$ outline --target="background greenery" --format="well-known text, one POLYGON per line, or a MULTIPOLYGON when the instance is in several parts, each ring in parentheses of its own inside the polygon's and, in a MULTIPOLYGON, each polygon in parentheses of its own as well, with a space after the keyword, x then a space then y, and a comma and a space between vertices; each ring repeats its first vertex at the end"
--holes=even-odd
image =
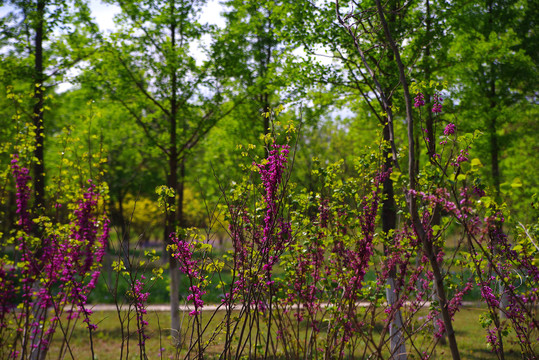
MULTIPOLYGON (((334 5, 331 1, 223 1, 224 28, 206 24, 199 16, 205 1, 106 1, 122 8, 115 18, 116 30, 108 34, 100 32, 85 1, 12 1, 0 1, 9 11, 0 21, 0 138, 3 145, 2 172, 9 167, 9 147, 22 127, 12 117, 35 123, 37 103, 44 137, 42 162, 45 187, 60 179, 80 183, 90 176, 105 181, 110 189, 106 205, 118 238, 163 250, 165 234, 177 226, 211 229, 216 243, 226 244, 226 223, 217 206, 223 196, 243 174, 242 166, 251 162, 237 145, 254 145, 251 153, 264 156, 263 136, 268 133, 269 122, 262 113, 283 103, 286 109, 279 118, 284 122, 292 119, 300 129, 292 181, 300 188, 311 189, 318 180, 311 170, 342 158, 347 169, 353 169, 353 159, 380 134, 380 109, 373 98, 371 79, 363 75, 352 41, 335 22, 334 5), (166 217, 159 209, 155 187, 166 184, 176 190, 174 215, 166 217), (69 80, 73 86, 58 93, 58 85, 69 80), (44 90, 36 95, 36 81, 44 90), (18 98, 8 97, 8 91, 17 94, 18 98), (98 162, 105 171, 97 172, 98 162)), ((438 128, 453 121, 460 133, 478 130, 483 134, 471 150, 471 158, 479 158, 483 164, 481 178, 477 180, 506 205, 511 225, 536 222, 538 213, 530 208, 538 189, 538 71, 539 41, 536 29, 539 7, 536 1, 519 0, 474 2, 462 1, 412 1, 404 3, 392 0, 386 6, 399 10, 389 21, 413 80, 445 82, 443 115, 435 119, 438 128)), ((390 89, 398 85, 396 67, 376 32, 367 32, 363 40, 374 47, 368 55, 377 60, 383 88, 390 89)), ((2 233, 9 233, 15 210, 12 183, 3 189, 2 233)), ((403 105, 397 92, 391 97, 398 121, 396 125, 397 147, 405 147, 403 105)), ((154 287, 155 303, 167 292, 166 278, 154 287)), ((111 300, 102 282, 92 297, 96 301, 111 300)), ((43 212, 49 211, 55 195, 45 192, 43 212)), ((373 5, 366 0, 357 11, 373 5)), ((426 162, 426 153, 420 153, 419 162, 426 162)))

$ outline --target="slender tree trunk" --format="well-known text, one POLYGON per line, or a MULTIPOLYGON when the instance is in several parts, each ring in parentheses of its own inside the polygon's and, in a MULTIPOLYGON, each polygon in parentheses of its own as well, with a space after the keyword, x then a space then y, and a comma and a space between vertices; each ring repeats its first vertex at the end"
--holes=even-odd
MULTIPOLYGON (((497 103, 496 98, 496 76, 494 64, 490 64, 489 77, 490 86, 487 95, 489 102, 489 117, 487 126, 489 134, 491 169, 491 174, 493 183, 495 190, 495 194, 496 202, 502 203, 500 186, 501 184, 501 175, 499 165, 499 156, 500 150, 497 133, 497 120, 496 107, 497 103)), ((499 318, 506 319, 505 312, 501 309, 506 309, 509 304, 508 296, 505 293, 505 288, 503 283, 500 279, 498 282, 500 295, 500 305, 499 318)), ((493 31, 494 21, 494 2, 491 0, 487 0, 486 4, 488 12, 488 20, 484 33, 489 34, 493 31)), ((503 232, 503 223, 497 221, 496 226, 498 232, 503 232)), ((500 344, 503 348, 503 338, 500 337, 500 344)), ((496 245, 493 245, 493 252, 496 253, 496 245)))
MULTIPOLYGON (((179 302, 179 295, 180 273, 178 264, 171 254, 169 254, 170 288, 171 334, 173 339, 180 342, 181 332, 180 325, 179 302)), ((173 115, 170 120, 169 174, 168 175, 167 186, 172 189, 178 189, 178 160, 177 137, 177 132, 176 111, 173 111, 173 115)), ((177 194, 173 198, 169 198, 169 211, 167 211, 165 237, 166 235, 166 243, 170 245, 172 243, 169 235, 176 231, 176 212, 180 207, 177 194)), ((172 102, 175 108, 175 95, 172 102)))
MULTIPOLYGON (((38 0, 36 10, 36 18, 33 24, 35 32, 34 43, 35 58, 34 61, 34 97, 35 103, 33 109, 33 123, 35 127, 35 147, 34 154, 35 160, 33 165, 34 185, 34 203, 35 215, 41 214, 44 209, 44 199, 45 179, 44 156, 44 84, 43 45, 44 34, 45 0, 38 0)), ((40 360, 45 359, 47 353, 47 349, 41 349, 41 340, 43 336, 43 329, 40 327, 35 329, 34 338, 29 359, 34 360, 40 360)), ((32 310, 33 315, 36 320, 45 323, 47 315, 47 310, 34 306, 32 310)), ((34 236, 41 237, 39 230, 36 230, 34 236)), ((38 250, 37 257, 41 250, 38 250)))
MULTIPOLYGON (((424 250, 429 260, 434 275, 438 297, 440 301, 440 307, 447 333, 453 360, 460 360, 460 356, 452 324, 452 320, 447 307, 448 304, 443 283, 443 278, 432 243, 428 239, 422 226, 418 211, 416 199, 413 195, 408 195, 407 198, 413 225, 417 235, 423 244, 424 250)), ((408 139, 408 149, 409 161, 408 165, 409 173, 409 186, 410 190, 416 190, 416 181, 415 154, 414 133, 413 129, 414 127, 412 111, 412 104, 403 63, 400 57, 400 52, 391 34, 385 17, 383 8, 380 0, 375 0, 378 14, 387 40, 395 56, 399 72, 400 83, 403 89, 406 108, 406 112, 408 139)))
MULTIPOLYGON (((390 325, 390 347, 391 355, 390 359, 395 360, 406 360, 407 356, 405 343, 405 339, 403 333, 403 320, 400 308, 395 314, 390 325)), ((386 290, 386 297, 387 301, 390 306, 394 305, 398 299, 395 289, 396 269, 392 269, 389 274, 387 281, 388 287, 386 290)))
MULTIPOLYGON (((171 334, 172 338, 179 342, 181 338, 179 303, 179 298, 180 274, 179 265, 176 259, 175 260, 170 252, 169 255, 170 289, 171 334)), ((176 122, 174 118, 170 124, 171 132, 170 134, 171 142, 169 162, 169 174, 167 183, 167 187, 177 190, 179 187, 182 189, 182 193, 181 197, 183 198, 183 184, 181 187, 178 185, 178 165, 176 139, 176 122)), ((169 198, 169 211, 167 212, 165 232, 166 242, 169 246, 172 243, 169 235, 176 231, 177 217, 176 211, 182 211, 182 207, 181 203, 178 199, 179 194, 175 194, 174 198, 169 198)))
MULTIPOLYGON (((435 279, 438 297, 440 301, 440 308, 448 336, 453 360, 460 360, 460 357, 451 318, 448 311, 447 304, 447 300, 443 283, 443 278, 433 247, 432 243, 428 241, 420 219, 416 200, 413 195, 407 194, 406 198, 408 203, 411 219, 416 233, 423 246, 425 253, 429 260, 435 279)), ((394 55, 397 64, 400 82, 404 93, 404 97, 406 108, 407 129, 408 137, 408 156, 409 190, 416 190, 416 173, 414 127, 412 112, 412 105, 404 67, 401 59, 399 50, 395 42, 392 37, 388 24, 385 17, 383 8, 380 0, 375 0, 378 15, 387 41, 394 55)), ((356 34, 340 15, 339 4, 337 0, 335 8, 338 20, 347 30, 350 35, 354 40, 354 44, 368 73, 371 77, 375 85, 384 110, 388 115, 389 134, 390 140, 394 139, 392 124, 392 111, 387 98, 378 80, 375 72, 369 65, 356 34)), ((397 152, 393 141, 390 141, 393 160, 395 166, 399 167, 396 155, 397 152)))
MULTIPOLYGON (((502 203, 500 186, 501 182, 501 175, 499 167, 499 155, 500 151, 497 133, 497 118, 495 110, 496 104, 496 92, 494 70, 490 69, 490 90, 488 95, 489 99, 489 121, 488 126, 490 147, 491 167, 491 174, 495 191, 496 200, 498 203, 502 203)), ((499 317, 502 319, 506 319, 505 312, 501 309, 506 309, 509 305, 509 300, 506 294, 503 282, 500 280, 498 284, 499 285, 500 299, 500 306, 499 317)), ((497 221, 496 225, 497 231, 502 232, 503 230, 503 223, 497 221)), ((496 246, 494 243, 492 252, 497 253, 496 246)), ((493 11, 490 7, 489 11, 493 11)), ((499 342, 503 346, 502 341, 499 342)))
POLYGON ((180 281, 180 271, 177 262, 173 257, 169 257, 170 272, 170 302, 171 310, 170 308, 171 316, 171 336, 173 340, 173 345, 179 345, 182 341, 182 337, 180 323, 179 301, 180 281))
MULTIPOLYGON (((170 283, 171 293, 170 297, 171 303, 171 330, 173 334, 173 338, 178 343, 182 341, 181 335, 181 328, 179 306, 179 299, 181 275, 178 262, 171 256, 169 256, 170 274, 170 283)), ((183 210, 184 186, 185 166, 184 160, 182 159, 179 166, 180 176, 176 181, 176 185, 175 189, 177 201, 175 215, 175 222, 179 227, 181 232, 185 227, 185 224, 183 210)), ((184 236, 182 233, 177 236, 184 236)))
MULTIPOLYGON (((171 80, 170 97, 170 123, 169 134, 170 138, 169 151, 169 175, 167 185, 170 188, 178 190, 178 163, 179 159, 177 139, 177 133, 178 101, 177 97, 178 83, 175 61, 173 59, 173 63, 169 64, 171 80)), ((179 297, 180 275, 179 266, 176 260, 169 253, 170 289, 171 334, 178 344, 181 340, 181 335, 179 305, 179 297)), ((176 220, 183 214, 175 214, 176 211, 182 211, 182 205, 178 198, 179 194, 175 194, 174 198, 170 199, 170 209, 176 210, 167 212, 166 231, 166 243, 171 244, 170 236, 176 229, 176 220)), ((170 9, 171 22, 170 27, 170 33, 171 49, 176 50, 176 24, 174 20, 175 10, 175 1, 171 0, 170 9)))
MULTIPOLYGON (((178 343, 181 338, 179 303, 179 293, 180 273, 178 264, 170 252, 168 255, 169 262, 170 284, 170 303, 171 325, 171 336, 178 343)), ((173 198, 169 198, 169 208, 167 212, 165 231, 166 243, 170 246, 172 243, 170 237, 171 234, 175 232, 176 222, 176 215, 174 210, 176 210, 176 196, 173 198)), ((177 171, 177 161, 175 157, 169 156, 169 172, 167 184, 168 188, 176 189, 178 184, 177 171)), ((175 121, 171 121, 171 126, 175 125, 175 121)), ((172 150, 176 150, 175 146, 170 149, 172 150)), ((175 135, 176 131, 174 129, 174 133, 170 133, 175 135)), ((175 153, 175 151, 171 151, 171 154, 175 153)), ((175 136, 171 136, 171 138, 175 138, 175 136)))
POLYGON ((35 48, 34 71, 34 98, 35 102, 33 110, 33 123, 36 128, 35 133, 35 146, 34 155, 36 159, 33 166, 34 184, 34 209, 44 209, 44 203, 45 174, 44 159, 44 92, 43 88, 44 76, 43 53, 44 26, 45 0, 39 0, 37 3, 36 14, 34 46, 35 48))
MULTIPOLYGON (((430 5, 430 1, 426 0, 426 23, 427 43, 425 49, 425 68, 423 73, 425 74, 425 81, 429 84, 432 72, 430 55, 431 57, 431 21, 432 21, 430 5)), ((431 111, 427 111, 427 116, 425 120, 427 133, 427 154, 429 161, 433 161, 436 154, 436 142, 434 124, 435 117, 431 111)), ((441 208, 437 204, 433 211, 431 222, 432 226, 440 225, 441 219, 440 212, 441 214, 441 208)), ((440 329, 438 320, 444 321, 439 313, 433 322, 435 333, 439 333, 440 329)), ((435 286, 432 290, 433 291, 432 296, 436 301, 440 302, 440 301, 437 295, 438 292, 435 286)), ((444 332, 439 342, 444 346, 447 342, 447 338, 444 332)), ((425 100, 428 105, 431 101, 431 96, 429 92, 425 96, 425 100)), ((420 168, 418 163, 417 163, 416 169, 420 168)), ((437 253, 440 249, 436 248, 435 250, 437 253)))
MULTIPOLYGON (((383 232, 387 234, 396 229, 397 212, 394 197, 393 181, 389 177, 383 181, 383 195, 384 193, 382 208, 382 226, 383 232)), ((392 355, 392 359, 397 360, 403 360, 407 359, 405 341, 403 333, 403 323, 402 314, 400 308, 396 313, 390 325, 390 350, 392 355)), ((396 268, 392 268, 389 272, 387 283, 389 286, 386 291, 386 298, 389 306, 393 306, 398 301, 395 286, 396 272, 396 268)), ((392 161, 389 156, 390 152, 386 149, 383 154, 386 169, 391 167, 392 161)), ((390 141, 389 136, 389 130, 388 123, 386 123, 383 131, 384 141, 390 141)), ((387 256, 387 250, 384 246, 384 251, 387 256)))

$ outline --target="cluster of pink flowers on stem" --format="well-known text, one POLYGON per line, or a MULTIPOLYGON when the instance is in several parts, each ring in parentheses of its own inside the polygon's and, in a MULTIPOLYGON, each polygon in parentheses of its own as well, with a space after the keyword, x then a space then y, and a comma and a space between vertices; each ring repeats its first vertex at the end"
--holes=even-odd
POLYGON ((450 123, 445 127, 444 131, 444 135, 448 136, 449 135, 453 135, 455 133, 456 129, 456 128, 455 124, 451 123, 450 123))
POLYGON ((170 236, 171 241, 176 247, 175 251, 171 255, 178 261, 180 270, 187 275, 191 284, 189 288, 190 293, 186 299, 193 302, 194 308, 189 314, 191 316, 199 315, 204 304, 201 296, 205 294, 206 292, 200 289, 199 284, 202 279, 197 260, 193 259, 193 245, 187 241, 179 239, 176 233, 172 233, 170 236))
MULTIPOLYGON (((16 185, 16 196, 18 223, 24 234, 19 237, 16 249, 21 271, 17 273, 10 268, 0 280, 0 299, 11 299, 16 294, 22 295, 22 304, 28 311, 23 311, 17 315, 19 323, 26 322, 24 334, 28 341, 23 343, 32 344, 32 351, 46 351, 54 333, 60 315, 65 311, 70 319, 82 315, 90 333, 98 327, 90 322, 91 309, 87 307, 87 296, 94 289, 100 273, 100 264, 104 255, 109 233, 109 222, 107 218, 98 216, 98 206, 99 194, 94 184, 90 180, 88 186, 73 213, 73 219, 68 226, 68 231, 52 231, 40 230, 38 239, 35 235, 35 226, 31 218, 28 203, 31 192, 29 184, 31 179, 28 169, 20 165, 18 155, 13 155, 11 166, 16 185), (55 308, 55 315, 47 322, 47 308, 55 308), (63 309, 68 304, 75 305, 75 309, 63 309), (20 281, 21 286, 14 285, 20 281)), ((3 317, 13 311, 7 303, 2 303, 3 317)), ((19 350, 13 349, 12 356, 19 350)))
MULTIPOLYGON (((533 259, 529 254, 521 252, 519 253, 512 249, 506 234, 501 229, 500 224, 504 218, 497 213, 486 219, 488 225, 487 230, 489 240, 489 248, 493 256, 490 261, 497 272, 487 280, 496 285, 503 281, 503 293, 498 301, 489 290, 491 286, 483 286, 482 294, 492 311, 501 310, 510 321, 524 352, 530 351, 533 342, 538 339, 533 339, 533 332, 539 328, 539 323, 530 310, 529 305, 530 300, 536 300, 539 296, 539 290, 536 285, 539 281, 539 268, 533 264, 533 259), (524 276, 520 279, 525 279, 528 289, 524 292, 518 290, 512 282, 513 270, 516 266, 524 276)), ((500 351, 501 333, 497 330, 498 338, 494 336, 495 332, 489 332, 487 337, 495 351, 500 351)), ((475 261, 479 263, 480 257, 475 261)))
POLYGON ((14 153, 11 163, 11 167, 13 175, 15 178, 17 195, 16 202, 17 207, 16 212, 19 217, 18 224, 25 232, 31 232, 32 224, 28 210, 28 202, 31 195, 31 191, 28 184, 31 179, 28 168, 20 167, 18 163, 19 159, 18 155, 14 153))
POLYGON ((266 286, 273 284, 271 277, 273 267, 277 262, 280 254, 283 250, 291 235, 290 223, 279 217, 279 211, 281 204, 279 200, 279 187, 282 183, 287 165, 290 146, 286 145, 279 145, 273 144, 265 161, 260 164, 253 163, 258 168, 264 191, 264 200, 266 208, 266 214, 264 218, 262 237, 260 244, 260 251, 262 256, 263 268, 266 274, 266 286))
POLYGON ((145 340, 149 338, 145 331, 148 324, 147 320, 143 317, 147 314, 146 306, 147 300, 149 296, 149 292, 144 292, 145 283, 143 281, 145 280, 145 276, 141 274, 140 280, 136 279, 134 284, 132 284, 132 296, 135 309, 137 317, 137 322, 139 338, 139 346, 142 347, 145 345, 145 340))
POLYGON ((263 244, 271 240, 271 235, 275 226, 275 221, 277 214, 279 205, 277 202, 278 188, 282 181, 283 174, 286 168, 287 159, 289 152, 289 145, 283 145, 279 146, 274 144, 269 152, 269 155, 264 163, 260 164, 255 164, 258 168, 265 190, 266 215, 264 219, 263 244))
POLYGON ((59 247, 61 251, 57 258, 62 257, 65 263, 61 275, 60 282, 71 287, 71 292, 70 297, 75 299, 80 311, 84 316, 84 322, 87 323, 90 330, 94 330, 98 327, 90 322, 89 317, 93 312, 86 307, 87 299, 87 295, 95 286, 100 273, 100 267, 95 265, 100 264, 105 252, 106 245, 109 234, 109 220, 105 218, 101 220, 103 225, 102 229, 102 233, 98 238, 98 232, 100 220, 96 217, 96 212, 98 205, 99 196, 94 185, 90 179, 87 191, 83 195, 83 199, 79 200, 78 204, 78 208, 74 211, 75 219, 71 233, 71 238, 77 246, 71 242, 62 242, 59 247), (85 286, 83 281, 86 277, 90 273, 90 281, 85 286), (77 250, 73 252, 73 246, 76 246, 77 250))
MULTIPOLYGON (((338 320, 343 331, 342 338, 342 346, 349 341, 355 332, 359 331, 360 323, 350 320, 355 318, 356 305, 359 301, 360 291, 363 286, 366 273, 369 267, 369 262, 374 251, 373 241, 376 225, 376 215, 377 215, 380 196, 380 184, 390 175, 390 171, 382 171, 375 175, 370 192, 362 198, 357 210, 358 214, 357 219, 359 223, 361 231, 361 235, 357 240, 355 246, 348 248, 344 247, 341 242, 336 242, 333 249, 336 258, 334 271, 336 277, 342 279, 340 291, 342 291, 341 300, 337 305, 337 310, 341 315, 338 320)), ((343 211, 335 221, 345 224, 349 216, 347 212, 343 211)), ((343 235, 346 234, 345 226, 343 226, 343 235)))
MULTIPOLYGON (((229 228, 234 250, 234 269, 235 275, 233 287, 230 292, 226 293, 222 301, 225 305, 230 305, 233 303, 235 295, 245 290, 246 280, 246 269, 249 263, 249 254, 252 253, 248 250, 253 246, 253 239, 245 235, 245 231, 250 229, 256 233, 257 231, 251 222, 246 209, 242 206, 237 206, 230 204, 229 208, 230 220, 229 228)), ((258 236, 252 236, 255 238, 258 236)))
POLYGON ((488 343, 492 346, 494 351, 498 352, 499 351, 499 347, 500 345, 499 340, 496 334, 497 334, 497 329, 495 328, 493 329, 487 329, 487 336, 486 334, 487 343, 488 343))
MULTIPOLYGON (((531 344, 532 330, 539 328, 539 324, 527 307, 529 299, 537 299, 539 295, 539 289, 535 286, 539 281, 539 269, 534 264, 529 254, 515 251, 509 243, 507 235, 502 231, 501 226, 504 220, 502 214, 495 212, 483 218, 479 214, 473 206, 472 194, 480 197, 484 195, 484 191, 478 192, 474 186, 471 190, 463 186, 455 197, 455 201, 450 201, 450 196, 447 190, 437 189, 434 194, 419 193, 424 201, 429 202, 429 207, 433 208, 437 205, 466 225, 468 236, 472 239, 470 252, 478 278, 476 284, 480 290, 482 297, 493 315, 500 311, 504 312, 520 340, 523 351, 529 351, 531 344), (519 273, 519 281, 525 280, 528 288, 523 293, 512 283, 516 280, 514 273, 517 268, 519 273), (487 243, 486 248, 481 243, 487 243), (497 289, 504 289, 500 293, 497 289), (486 268, 485 263, 489 264, 486 268)), ((464 288, 455 295, 448 305, 452 317, 460 304, 463 296, 473 285, 470 279, 464 288)), ((487 335, 487 340, 497 352, 500 348, 503 334, 499 327, 494 330, 490 329, 487 335)), ((460 156, 467 156, 467 149, 463 149, 460 156)))
POLYGON ((441 113, 442 111, 442 105, 443 99, 440 94, 441 93, 436 92, 434 95, 434 103, 432 108, 432 112, 435 113, 441 113))
POLYGON ((418 93, 414 99, 414 107, 419 108, 419 107, 424 106, 425 102, 424 99, 424 95, 422 93, 418 93))

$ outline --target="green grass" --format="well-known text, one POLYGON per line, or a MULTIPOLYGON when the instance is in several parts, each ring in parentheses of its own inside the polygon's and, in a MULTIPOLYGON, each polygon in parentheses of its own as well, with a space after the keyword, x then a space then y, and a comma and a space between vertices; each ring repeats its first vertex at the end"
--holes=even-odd
MULTIPOLYGON (((117 297, 119 302, 129 302, 127 294, 130 289, 130 283, 133 283, 129 279, 123 276, 119 276, 114 272, 111 273, 103 272, 99 280, 95 289, 93 290, 88 298, 90 303, 95 304, 103 303, 108 304, 115 303, 114 292, 109 289, 117 289, 117 297)), ((169 285, 170 284, 168 270, 163 271, 162 277, 151 280, 154 275, 149 269, 139 271, 136 278, 140 280, 140 275, 144 275, 148 279, 144 282, 147 284, 145 291, 150 293, 148 300, 148 304, 161 304, 170 302, 169 285)), ((203 297, 205 302, 214 303, 219 303, 223 297, 223 289, 217 289, 218 279, 216 275, 215 278, 206 290, 208 292, 203 297)), ((188 290, 190 286, 188 277, 182 274, 180 278, 180 301, 184 301, 188 295, 188 290)), ((231 277, 230 273, 222 271, 221 276, 225 283, 229 283, 231 277)))
MULTIPOLYGON (((93 321, 97 323, 99 327, 94 338, 94 348, 97 360, 116 360, 120 359, 123 340, 123 359, 140 359, 137 344, 136 327, 134 323, 135 319, 131 317, 130 337, 125 330, 123 336, 120 323, 117 314, 113 312, 100 312, 93 315, 93 321), (128 341, 130 355, 126 356, 128 341)), ((491 352, 485 341, 485 332, 479 323, 479 315, 485 310, 477 308, 464 308, 456 315, 454 324, 461 357, 468 360, 482 360, 497 359, 496 355, 491 352)), ((186 348, 176 349, 171 342, 170 333, 167 329, 169 325, 169 313, 151 313, 147 315, 149 323, 147 331, 150 336, 146 343, 146 351, 149 359, 161 359, 176 358, 177 353, 182 359, 186 348), (161 353, 159 348, 166 349, 161 353)), ((79 324, 73 335, 70 344, 75 359, 79 360, 91 359, 91 352, 86 329, 79 324)), ((519 347, 514 336, 510 336, 504 341, 505 351, 505 360, 521 359, 519 347)), ((436 350, 436 360, 452 359, 448 345, 439 345, 436 350)), ((209 348, 206 357, 210 358, 219 353, 222 348, 222 336, 217 338, 209 348)), ((223 318, 225 312, 219 312, 208 327, 211 331, 223 318)), ((51 358, 57 358, 59 342, 55 341, 50 352, 51 358)), ((184 324, 193 320, 184 312, 183 317, 184 324)), ((203 322, 207 323, 210 316, 209 312, 202 315, 203 322)), ((123 313, 125 324, 124 329, 127 329, 127 317, 123 313)), ((189 339, 189 334, 185 334, 185 339, 189 339)), ((536 352, 539 353, 539 344, 536 352)), ((66 358, 70 358, 69 353, 66 358)))

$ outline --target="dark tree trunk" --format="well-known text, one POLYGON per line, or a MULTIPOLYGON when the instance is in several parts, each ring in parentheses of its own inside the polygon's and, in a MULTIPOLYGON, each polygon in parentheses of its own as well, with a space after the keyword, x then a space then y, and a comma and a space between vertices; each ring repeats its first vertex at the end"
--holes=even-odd
MULTIPOLYGON (((179 298, 179 290, 180 274, 178 264, 170 252, 168 255, 169 262, 170 282, 171 328, 171 334, 173 339, 179 341, 181 336, 180 329, 179 298)), ((168 208, 166 216, 165 237, 165 241, 168 245, 172 244, 170 237, 170 235, 176 231, 176 215, 174 210, 176 210, 177 206, 176 200, 177 196, 168 198, 168 208)), ((171 151, 171 156, 169 158, 169 172, 167 180, 167 185, 169 188, 176 189, 178 184, 177 161, 172 155, 176 155, 176 151, 171 151)), ((175 125, 176 121, 171 121, 171 128, 175 125)), ((175 146, 169 150, 176 150, 175 146)), ((171 139, 176 137, 171 135, 171 139)), ((176 134, 176 131, 170 134, 176 134)))
MULTIPOLYGON (((426 0, 426 22, 427 44, 425 48, 425 56, 426 60, 425 67, 423 72, 426 76, 425 80, 428 84, 430 81, 430 76, 432 71, 430 58, 431 54, 431 20, 432 20, 430 8, 430 1, 426 0)), ((432 111, 427 111, 426 123, 427 137, 427 154, 429 161, 433 161, 436 153, 436 141, 434 123, 435 118, 432 111)), ((439 204, 433 209, 431 224, 433 226, 440 225, 441 219, 441 210, 439 204)), ((438 320, 443 321, 441 314, 437 314, 439 315, 432 321, 436 332, 439 332, 438 320)), ((440 339, 440 343, 444 346, 447 342, 447 338, 445 332, 440 339)), ((431 96, 428 92, 425 96, 426 105, 431 103, 431 96)), ((439 302, 440 301, 437 295, 438 291, 434 287, 432 296, 439 302)), ((439 252, 441 249, 435 247, 435 252, 439 252)), ((417 169, 419 168, 419 164, 417 164, 417 169)))
MULTIPOLYGON (((382 206, 382 228, 384 233, 387 234, 396 229, 397 213, 396 204, 394 198, 394 194, 393 181, 388 176, 383 183, 383 194, 384 194, 382 206)), ((403 323, 402 314, 399 309, 395 314, 390 325, 390 347, 392 359, 397 360, 403 360, 407 359, 405 341, 403 334, 403 323)), ((386 298, 389 305, 391 306, 397 302, 398 298, 395 287, 396 281, 396 269, 394 266, 389 272, 387 282, 389 286, 386 292, 386 298)), ((392 160, 389 156, 390 150, 384 150, 383 155, 386 170, 392 167, 392 160)), ((383 132, 384 141, 390 142, 390 128, 386 122, 383 132)), ((387 256, 387 249, 384 245, 384 252, 387 256)))
MULTIPOLYGON (((45 0, 38 0, 36 6, 36 15, 35 22, 32 24, 35 32, 34 43, 34 103, 32 118, 35 129, 35 144, 33 168, 34 186, 34 216, 42 213, 45 207, 44 202, 45 178, 44 155, 44 100, 45 96, 44 83, 43 46, 44 34, 45 0)), ((31 353, 29 359, 34 360, 40 360, 45 359, 47 353, 47 349, 42 349, 39 343, 44 331, 40 328, 34 336, 31 353)), ((34 318, 46 318, 47 314, 47 309, 42 309, 32 308, 34 318)), ((41 237, 39 230, 35 230, 35 237, 41 237)), ((36 257, 40 256, 41 251, 39 248, 36 257)))
MULTIPOLYGON (((170 189, 178 190, 178 164, 179 158, 177 133, 178 101, 177 96, 178 82, 175 64, 170 64, 171 78, 169 133, 169 157, 167 185, 170 189)), ((169 253, 170 292, 171 336, 178 344, 181 340, 180 316, 179 307, 180 270, 177 261, 169 253)), ((183 197, 183 184, 181 185, 182 194, 175 194, 174 198, 169 198, 169 210, 167 213, 165 231, 165 243, 171 244, 170 234, 176 231, 177 219, 182 223, 182 201, 176 200, 183 197)), ((172 50, 176 48, 176 24, 173 20, 170 26, 171 46, 172 50)), ((173 0, 170 7, 171 15, 173 19, 175 12, 175 4, 173 0)))
MULTIPOLYGON (((448 303, 443 283, 443 278, 432 243, 427 237, 420 220, 416 200, 413 195, 408 195, 407 199, 413 226, 419 238, 423 244, 423 248, 429 260, 434 276, 438 298, 440 302, 440 310, 442 314, 448 337, 450 350, 452 354, 453 360, 460 360, 460 356, 452 324, 452 320, 447 307, 448 303)), ((392 36, 385 18, 384 11, 380 0, 376 0, 377 11, 387 40, 395 56, 395 60, 398 67, 400 82, 404 93, 404 97, 406 108, 407 130, 408 136, 408 148, 409 190, 416 190, 416 178, 417 170, 415 167, 415 160, 414 127, 412 111, 412 103, 410 95, 404 67, 401 59, 399 50, 392 36)))
POLYGON ((39 0, 37 3, 36 14, 34 46, 35 47, 34 72, 34 98, 35 102, 33 110, 33 123, 35 127, 35 146, 34 155, 36 159, 33 166, 34 186, 34 209, 44 209, 44 203, 45 177, 44 154, 44 85, 43 49, 44 31, 45 0, 39 0))

